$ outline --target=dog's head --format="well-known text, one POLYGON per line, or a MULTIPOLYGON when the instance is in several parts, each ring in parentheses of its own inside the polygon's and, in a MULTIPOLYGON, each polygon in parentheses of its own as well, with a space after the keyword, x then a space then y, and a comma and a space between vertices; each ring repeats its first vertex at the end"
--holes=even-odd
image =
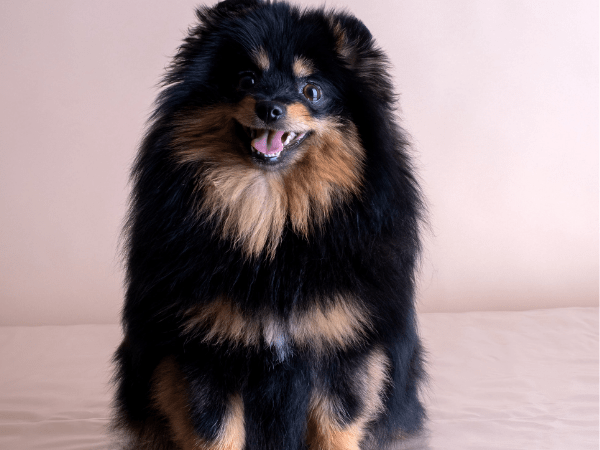
POLYGON ((220 218, 223 236, 242 244, 248 254, 258 254, 267 246, 272 253, 287 222, 292 230, 305 237, 313 230, 324 223, 335 206, 361 193, 366 152, 355 118, 367 114, 364 105, 378 103, 385 109, 391 104, 391 90, 385 70, 385 58, 375 47, 369 32, 361 22, 350 16, 322 10, 301 10, 284 3, 273 3, 254 0, 228 0, 213 7, 198 10, 199 25, 193 29, 181 47, 167 76, 157 115, 169 123, 172 150, 177 163, 197 167, 195 182, 202 195, 198 210, 205 215, 220 218))

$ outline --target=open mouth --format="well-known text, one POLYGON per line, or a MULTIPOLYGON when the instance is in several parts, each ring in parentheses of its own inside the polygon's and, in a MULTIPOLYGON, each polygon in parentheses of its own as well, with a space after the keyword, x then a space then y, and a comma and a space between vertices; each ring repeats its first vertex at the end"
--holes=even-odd
POLYGON ((285 151, 298 145, 307 136, 307 132, 296 132, 284 130, 278 130, 253 128, 242 126, 243 130, 250 139, 250 149, 254 157, 265 162, 277 162, 285 151))

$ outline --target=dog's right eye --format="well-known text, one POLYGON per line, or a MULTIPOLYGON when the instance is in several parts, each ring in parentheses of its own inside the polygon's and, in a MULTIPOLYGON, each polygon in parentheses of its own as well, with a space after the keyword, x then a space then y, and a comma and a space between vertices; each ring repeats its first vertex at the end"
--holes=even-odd
POLYGON ((245 90, 247 90, 253 87, 256 81, 255 78, 254 74, 252 73, 245 72, 245 73, 240 74, 238 81, 238 89, 245 90))

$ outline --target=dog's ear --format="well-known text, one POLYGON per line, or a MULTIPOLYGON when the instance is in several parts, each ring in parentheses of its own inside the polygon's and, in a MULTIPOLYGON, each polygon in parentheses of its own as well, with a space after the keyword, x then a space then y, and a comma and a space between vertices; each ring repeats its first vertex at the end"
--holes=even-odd
POLYGON ((335 50, 344 65, 356 75, 359 79, 370 87, 372 92, 382 99, 388 101, 393 101, 389 94, 393 89, 388 75, 389 63, 387 57, 378 47, 372 35, 366 26, 359 20, 349 15, 334 13, 329 16, 329 26, 333 37, 335 50))
MULTIPOLYGON (((196 9, 196 14, 198 22, 196 26, 192 27, 188 31, 188 35, 178 50, 168 71, 162 83, 165 86, 181 82, 187 69, 192 65, 195 59, 203 52, 205 36, 223 27, 223 22, 232 19, 242 16, 258 8, 265 3, 261 0, 224 0, 212 6, 201 6, 196 9)), ((195 68, 195 77, 198 79, 207 72, 208 61, 204 61, 203 65, 197 65, 195 68)))
POLYGON ((336 51, 347 67, 355 71, 359 65, 359 59, 363 58, 369 46, 372 36, 368 29, 360 21, 345 15, 338 14, 330 16, 329 21, 330 26, 334 39, 336 51))
POLYGON ((249 12, 258 8, 264 4, 262 0, 223 0, 212 6, 201 6, 196 9, 196 15, 200 25, 194 30, 199 32, 204 28, 214 26, 218 27, 221 20, 243 16, 249 12))

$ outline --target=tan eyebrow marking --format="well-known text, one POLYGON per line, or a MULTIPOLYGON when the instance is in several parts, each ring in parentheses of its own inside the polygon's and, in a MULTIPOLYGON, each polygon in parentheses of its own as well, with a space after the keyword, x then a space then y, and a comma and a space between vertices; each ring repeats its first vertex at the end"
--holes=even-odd
POLYGON ((266 71, 270 68, 270 60, 268 55, 264 48, 260 47, 251 52, 251 56, 256 64, 261 70, 266 71))
POLYGON ((306 77, 312 75, 315 71, 314 65, 311 61, 304 57, 300 57, 296 56, 294 60, 293 66, 293 70, 294 74, 297 78, 301 78, 306 77))

